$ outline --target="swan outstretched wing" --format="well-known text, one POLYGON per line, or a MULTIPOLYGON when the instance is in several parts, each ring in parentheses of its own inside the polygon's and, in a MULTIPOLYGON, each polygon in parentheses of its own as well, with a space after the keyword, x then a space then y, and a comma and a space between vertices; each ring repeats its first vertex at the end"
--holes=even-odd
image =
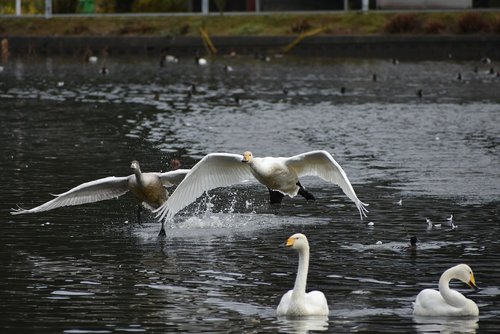
POLYGON ((326 151, 320 150, 303 153, 286 159, 286 165, 294 170, 299 177, 304 176, 316 176, 326 181, 339 185, 347 197, 349 197, 356 205, 360 213, 361 220, 365 216, 368 211, 366 208, 367 205, 359 200, 346 174, 342 168, 334 159, 331 154, 326 151))
POLYGON ((129 190, 128 185, 128 177, 117 177, 111 176, 81 184, 64 193, 55 195, 55 198, 41 205, 31 209, 14 209, 10 213, 14 215, 41 212, 46 211, 60 207, 78 205, 106 200, 118 197, 124 194, 129 190))
POLYGON ((157 216, 160 220, 172 218, 178 212, 201 196, 204 192, 215 188, 228 186, 242 182, 253 178, 250 167, 246 163, 242 163, 243 155, 224 153, 212 153, 207 155, 193 167, 164 204, 156 210, 157 216))
POLYGON ((165 187, 172 187, 172 186, 180 184, 190 170, 188 169, 177 169, 177 170, 161 173, 153 173, 157 175, 158 175, 162 183, 165 187))

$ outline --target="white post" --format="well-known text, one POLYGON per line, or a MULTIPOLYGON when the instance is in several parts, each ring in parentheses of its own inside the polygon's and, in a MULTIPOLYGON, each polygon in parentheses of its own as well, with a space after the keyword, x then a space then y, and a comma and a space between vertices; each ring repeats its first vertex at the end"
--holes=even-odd
POLYGON ((206 15, 209 13, 209 1, 207 0, 202 0, 202 12, 205 16, 206 15))
POLYGON ((260 12, 261 10, 261 1, 259 0, 255 0, 255 12, 260 12))
POLYGON ((348 0, 344 0, 344 11, 348 11, 349 10, 348 6, 349 8, 348 0))
POLYGON ((48 19, 52 17, 52 0, 45 0, 45 18, 48 19))
POLYGON ((362 0, 362 10, 363 12, 367 12, 369 9, 369 0, 362 0))
POLYGON ((16 0, 16 16, 20 16, 21 14, 21 0, 16 0))

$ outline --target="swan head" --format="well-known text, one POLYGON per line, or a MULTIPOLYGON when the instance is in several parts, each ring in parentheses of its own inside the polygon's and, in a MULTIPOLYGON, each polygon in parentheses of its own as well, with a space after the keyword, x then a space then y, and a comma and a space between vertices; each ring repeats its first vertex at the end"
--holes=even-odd
POLYGON ((287 243, 286 241, 286 246, 289 247, 293 248, 299 251, 299 250, 308 249, 309 247, 308 241, 305 235, 300 233, 296 233, 288 238, 287 243))
POLYGON ((476 286, 475 279, 472 269, 467 265, 465 264, 459 264, 453 268, 455 273, 454 277, 460 280, 465 283, 470 287, 478 291, 478 287, 476 286))
POLYGON ((247 163, 252 161, 253 157, 253 156, 252 152, 248 151, 246 151, 245 153, 244 151, 242 162, 243 162, 247 163))
POLYGON ((133 160, 131 163, 131 164, 130 168, 135 171, 140 170, 140 166, 138 161, 137 160, 133 160))

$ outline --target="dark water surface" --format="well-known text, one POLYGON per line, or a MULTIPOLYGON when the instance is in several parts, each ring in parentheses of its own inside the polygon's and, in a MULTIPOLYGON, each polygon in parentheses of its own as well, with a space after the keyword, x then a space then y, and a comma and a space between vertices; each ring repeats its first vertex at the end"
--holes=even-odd
POLYGON ((305 333, 309 331, 384 333, 497 333, 500 329, 500 243, 499 239, 500 143, 500 78, 487 73, 490 67, 472 62, 421 62, 393 65, 387 61, 333 61, 325 59, 274 59, 269 63, 243 58, 221 58, 206 68, 197 68, 190 59, 160 70, 155 59, 108 60, 109 76, 100 76, 99 68, 73 59, 13 59, 0 74, 0 144, 2 177, 0 236, 0 323, 1 333, 39 333, 188 332, 233 333, 282 332, 305 333), (25 216, 10 216, 10 207, 33 207, 81 183, 110 175, 129 175, 130 160, 139 159, 144 171, 166 171, 171 158, 178 158, 186 169, 210 151, 241 153, 248 149, 258 156, 287 156, 315 149, 329 150, 345 170, 361 200, 370 204, 368 220, 360 221, 356 207, 334 186, 309 177, 302 182, 318 199, 314 202, 287 198, 281 207, 269 207, 265 188, 257 184, 220 189, 199 200, 167 226, 167 238, 157 239, 159 225, 151 214, 142 226, 135 223, 135 203, 130 195, 119 199, 25 216), (412 302, 422 288, 435 287, 443 270, 463 261, 473 268, 480 291, 474 292, 458 281, 450 285, 478 303, 481 316, 471 319, 413 318, 412 302), (296 232, 306 233, 312 246, 308 288, 324 291, 331 309, 329 318, 293 320, 277 319, 274 312, 282 295, 293 286, 298 255, 282 246, 287 237, 296 232), (416 252, 407 247, 413 234, 420 239, 416 252), (426 217, 443 226, 427 232, 426 217), (445 219, 453 213, 458 229, 452 230, 445 219), (234 71, 227 74, 223 69, 225 63, 233 65, 234 71), (190 98, 187 93, 194 82, 197 88, 190 98), (422 99, 415 93, 422 88, 422 99))

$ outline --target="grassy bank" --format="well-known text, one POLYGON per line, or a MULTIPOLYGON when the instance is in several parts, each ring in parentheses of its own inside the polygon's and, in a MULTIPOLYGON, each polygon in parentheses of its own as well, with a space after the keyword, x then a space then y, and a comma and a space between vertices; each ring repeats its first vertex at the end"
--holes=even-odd
POLYGON ((357 13, 321 14, 284 14, 227 16, 189 16, 105 17, 56 17, 49 19, 33 17, 27 18, 4 17, 0 21, 0 35, 9 36, 63 36, 67 35, 100 36, 146 35, 161 36, 199 36, 199 28, 204 26, 211 35, 224 36, 233 36, 250 35, 257 36, 280 35, 295 35, 311 29, 322 28, 321 34, 354 35, 389 34, 500 34, 500 12, 429 12, 416 14, 408 13, 371 13, 367 14, 357 13))

